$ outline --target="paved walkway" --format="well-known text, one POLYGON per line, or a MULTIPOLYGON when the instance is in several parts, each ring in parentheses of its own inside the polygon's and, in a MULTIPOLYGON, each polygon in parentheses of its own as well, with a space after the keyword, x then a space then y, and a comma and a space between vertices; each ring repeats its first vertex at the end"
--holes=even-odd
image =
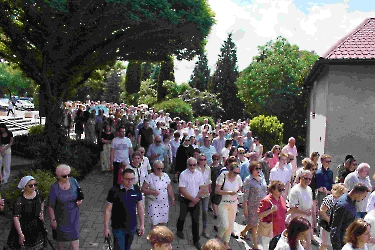
MULTIPOLYGON (((85 195, 85 199, 80 208, 81 213, 80 250, 93 249, 103 249, 104 236, 103 235, 103 213, 105 206, 106 197, 112 183, 112 172, 101 173, 99 167, 91 172, 84 180, 80 182, 82 188, 85 195)), ((185 223, 184 232, 186 240, 182 240, 176 237, 172 244, 174 249, 179 249, 192 250, 196 249, 192 244, 191 221, 190 217, 188 216, 185 223)), ((147 214, 145 217, 145 235, 135 238, 131 249, 143 250, 147 250, 151 247, 146 238, 151 229, 147 214)), ((12 220, 4 216, 0 216, 0 250, 4 245, 8 235, 12 220)), ((251 242, 245 241, 231 237, 230 242, 230 247, 235 250, 250 249, 252 246, 251 242)), ((170 208, 170 219, 168 225, 172 232, 176 233, 176 225, 179 212, 179 206, 177 203, 176 206, 170 208)), ((219 222, 213 218, 213 213, 209 211, 208 220, 208 233, 213 238, 216 234, 212 227, 219 222)), ((243 222, 243 210, 240 208, 236 220, 239 224, 243 222)), ((241 230, 244 226, 235 223, 235 231, 241 230)), ((173 188, 177 200, 177 184, 173 184, 173 188)), ((200 241, 202 245, 208 240, 202 236, 200 241)), ((50 232, 49 223, 46 223, 46 228, 50 232)), ((65 245, 65 249, 71 249, 69 245, 65 245)), ((58 249, 56 243, 53 242, 55 249, 58 249)), ((200 223, 200 232, 202 232, 202 223, 200 223)), ((51 239, 51 232, 48 237, 51 239)), ((317 249, 315 246, 313 249, 317 249)))

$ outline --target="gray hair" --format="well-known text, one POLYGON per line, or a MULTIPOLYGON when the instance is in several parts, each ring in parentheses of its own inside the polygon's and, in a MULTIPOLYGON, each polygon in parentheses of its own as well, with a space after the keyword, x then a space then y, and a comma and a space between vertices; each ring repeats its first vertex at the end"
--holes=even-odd
POLYGON ((71 171, 71 167, 65 164, 61 164, 57 166, 56 171, 56 175, 60 176, 63 171, 66 170, 71 171))
POLYGON ((162 161, 160 160, 156 160, 153 164, 154 169, 156 166, 160 166, 164 167, 164 165, 162 161))
POLYGON ((358 171, 359 171, 364 168, 369 168, 370 170, 370 165, 367 163, 362 163, 358 165, 357 170, 358 171))
POLYGON ((310 170, 303 170, 305 169, 301 170, 299 177, 300 175, 301 177, 307 174, 313 175, 312 174, 310 170))
POLYGON ((187 160, 187 164, 189 161, 190 160, 194 160, 195 162, 196 163, 197 163, 197 159, 193 157, 189 157, 187 160))

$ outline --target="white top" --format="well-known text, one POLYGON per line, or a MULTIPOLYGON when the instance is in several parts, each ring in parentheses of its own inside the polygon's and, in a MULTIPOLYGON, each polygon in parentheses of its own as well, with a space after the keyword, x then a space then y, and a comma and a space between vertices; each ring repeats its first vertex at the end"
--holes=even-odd
MULTIPOLYGON (((290 207, 295 207, 297 204, 299 209, 306 210, 312 209, 313 204, 312 195, 312 190, 308 185, 305 189, 299 184, 297 184, 293 186, 294 187, 290 190, 289 197, 289 203, 290 207)), ((311 216, 303 216, 307 219, 311 222, 311 216)))
POLYGON ((207 194, 202 195, 203 198, 209 197, 209 190, 207 185, 210 185, 212 183, 211 178, 211 168, 207 165, 205 165, 203 172, 202 169, 198 166, 197 165, 196 171, 200 171, 201 172, 203 177, 204 185, 207 186, 206 189, 207 194))
POLYGON ((282 167, 284 168, 280 169, 279 164, 278 162, 271 170, 270 173, 270 181, 275 180, 277 180, 281 181, 285 186, 287 182, 291 180, 291 172, 287 166, 287 164, 282 167))
POLYGON ((111 144, 111 148, 114 149, 114 162, 117 162, 129 164, 129 148, 132 148, 132 144, 129 138, 125 137, 124 138, 116 137, 112 140, 111 144))
MULTIPOLYGON (((228 174, 227 170, 226 172, 221 173, 216 182, 217 185, 223 185, 224 179, 224 175, 225 177, 225 181, 223 189, 225 191, 233 191, 238 192, 242 186, 243 185, 241 177, 238 175, 236 175, 236 179, 233 181, 229 181, 228 177, 226 175, 228 174)), ((222 201, 237 201, 237 195, 222 195, 222 201)))
POLYGON ((141 167, 148 171, 150 170, 150 171, 152 170, 148 157, 144 156, 143 157, 141 164, 141 167))
MULTIPOLYGON (((372 187, 371 182, 369 176, 363 179, 359 177, 359 175, 357 171, 354 171, 346 176, 344 183, 345 187, 350 191, 352 189, 353 189, 356 184, 361 183, 365 184, 371 191, 372 189, 372 187)), ((363 212, 367 211, 369 197, 371 193, 367 193, 367 195, 362 201, 356 202, 356 211, 359 212, 363 212)))
POLYGON ((204 185, 203 177, 201 172, 199 171, 194 170, 193 174, 189 169, 185 169, 180 175, 179 187, 185 187, 188 194, 192 196, 192 197, 196 197, 199 191, 199 187, 204 185))
MULTIPOLYGON (((290 247, 287 241, 287 239, 284 235, 285 229, 282 233, 280 238, 274 250, 290 250, 290 247)), ((297 250, 304 250, 303 246, 301 245, 300 241, 298 241, 297 250)))
POLYGON ((229 157, 229 151, 230 153, 229 149, 224 147, 221 152, 221 156, 227 158, 229 157))
POLYGON ((366 243, 365 246, 362 248, 353 248, 353 245, 352 247, 351 243, 346 243, 341 250, 368 250, 367 245, 366 243))
POLYGON ((140 165, 141 166, 137 168, 130 165, 126 165, 125 169, 126 168, 132 169, 135 173, 135 177, 134 184, 138 184, 140 188, 142 187, 143 183, 145 180, 148 174, 147 168, 145 168, 140 165))
MULTIPOLYGON (((368 212, 364 218, 364 220, 370 224, 371 225, 370 234, 371 237, 375 237, 375 210, 372 210, 368 212)), ((369 250, 375 250, 375 244, 366 243, 369 250)))
POLYGON ((366 212, 368 212, 372 210, 374 210, 375 202, 375 191, 371 193, 368 199, 366 212))

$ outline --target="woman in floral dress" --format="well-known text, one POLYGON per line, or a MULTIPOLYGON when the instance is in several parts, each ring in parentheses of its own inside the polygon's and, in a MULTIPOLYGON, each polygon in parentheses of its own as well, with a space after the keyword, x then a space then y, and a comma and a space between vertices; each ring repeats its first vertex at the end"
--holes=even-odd
POLYGON ((252 234, 252 238, 254 242, 254 248, 258 250, 257 233, 257 229, 259 221, 257 212, 260 201, 266 196, 267 186, 265 180, 260 177, 261 168, 258 162, 255 161, 250 164, 249 169, 250 175, 245 178, 243 188, 245 193, 244 196, 244 214, 246 221, 246 226, 242 232, 241 230, 241 237, 243 237, 247 240, 246 236, 247 232, 251 229, 252 234))

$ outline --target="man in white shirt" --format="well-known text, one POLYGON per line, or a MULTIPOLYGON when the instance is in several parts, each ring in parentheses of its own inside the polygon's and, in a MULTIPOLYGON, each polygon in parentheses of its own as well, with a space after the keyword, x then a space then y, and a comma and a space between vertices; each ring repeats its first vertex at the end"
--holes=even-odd
POLYGON ((208 128, 208 132, 211 132, 212 130, 212 128, 210 124, 209 123, 207 118, 205 118, 202 127, 201 125, 201 129, 202 131, 207 124, 208 128))
POLYGON ((226 139, 224 137, 225 133, 223 129, 218 130, 219 136, 213 139, 212 143, 212 146, 216 147, 215 148, 217 153, 219 153, 222 158, 221 154, 222 150, 223 149, 225 145, 225 141, 226 139))
MULTIPOLYGON (((370 165, 367 163, 362 163, 360 164, 359 164, 356 170, 345 177, 344 184, 345 186, 349 191, 352 190, 357 183, 361 183, 365 184, 368 188, 370 190, 372 190, 372 185, 369 177, 370 169, 370 165)), ((369 199, 370 193, 367 193, 366 197, 363 200, 356 203, 356 214, 357 218, 362 218, 366 215, 367 205, 369 199)))
MULTIPOLYGON (((290 192, 289 197, 289 204, 291 213, 295 215, 297 214, 307 219, 312 224, 312 208, 313 204, 312 195, 312 189, 308 186, 311 182, 312 178, 312 173, 308 170, 302 170, 300 176, 300 183, 293 186, 290 192)), ((311 227, 310 237, 306 243, 306 249, 310 249, 311 243, 312 229, 311 227)))
POLYGON ((187 169, 182 172, 180 176, 179 186, 179 190, 181 195, 180 204, 180 212, 179 217, 177 223, 177 231, 176 235, 181 239, 185 239, 183 232, 184 223, 188 212, 190 213, 192 222, 192 229, 194 246, 198 249, 201 250, 201 245, 199 241, 199 219, 200 199, 203 192, 204 187, 205 187, 202 175, 200 171, 196 171, 195 169, 197 166, 197 160, 191 156, 187 161, 187 169))
POLYGON ((282 194, 282 195, 286 201, 286 199, 289 191, 291 177, 291 173, 288 167, 287 166, 287 161, 288 155, 284 154, 280 154, 279 157, 279 161, 271 171, 270 174, 270 182, 273 180, 277 180, 282 182, 285 186, 285 190, 282 194))
POLYGON ((206 231, 207 227, 207 220, 208 206, 210 194, 212 192, 211 169, 207 164, 207 160, 205 154, 201 153, 198 157, 198 165, 196 169, 202 173, 204 183, 205 187, 202 191, 201 201, 202 209, 202 214, 203 230, 202 234, 205 238, 209 239, 210 237, 206 231))
POLYGON ((118 132, 118 136, 113 139, 111 144, 110 159, 111 164, 110 169, 113 170, 113 186, 117 185, 118 176, 119 168, 120 170, 122 164, 130 165, 129 164, 129 158, 133 153, 132 143, 131 142, 129 138, 125 137, 125 128, 123 127, 119 127, 118 132))
POLYGON ((296 159, 298 155, 297 148, 295 145, 296 141, 295 138, 291 137, 288 140, 288 144, 285 146, 283 148, 281 152, 281 153, 286 154, 290 153, 293 154, 294 158, 292 162, 291 160, 292 169, 293 173, 295 173, 297 169, 297 161, 296 159))

